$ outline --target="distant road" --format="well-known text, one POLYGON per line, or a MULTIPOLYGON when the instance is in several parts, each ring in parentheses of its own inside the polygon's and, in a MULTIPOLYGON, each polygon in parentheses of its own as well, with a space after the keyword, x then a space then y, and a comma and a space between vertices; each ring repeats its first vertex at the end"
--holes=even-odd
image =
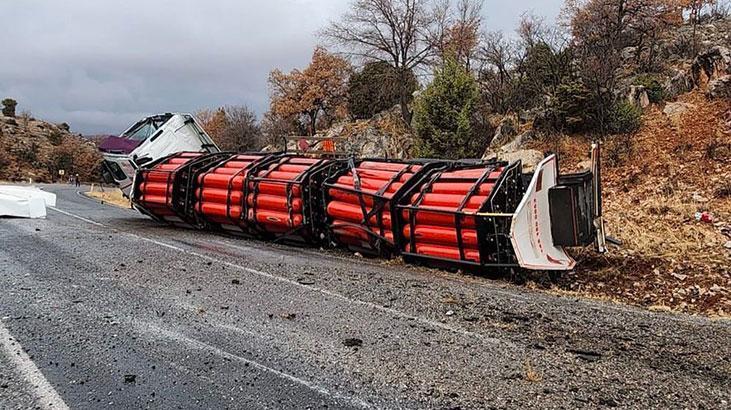
POLYGON ((473 409, 496 408, 728 408, 731 401, 731 323, 703 318, 656 313, 609 303, 556 296, 509 285, 504 282, 359 258, 348 253, 296 248, 162 226, 132 211, 100 204, 78 194, 76 188, 51 184, 45 188, 58 194, 58 205, 45 220, 0 219, 0 408, 182 408, 303 409, 396 408, 473 409))

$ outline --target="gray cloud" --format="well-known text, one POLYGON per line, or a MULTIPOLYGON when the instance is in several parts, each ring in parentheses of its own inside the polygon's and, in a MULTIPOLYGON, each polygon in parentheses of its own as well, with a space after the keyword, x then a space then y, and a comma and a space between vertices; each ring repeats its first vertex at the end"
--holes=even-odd
MULTIPOLYGON (((118 133, 140 117, 152 113, 171 111, 193 111, 201 107, 245 103, 260 113, 266 110, 268 98, 266 81, 269 71, 276 67, 286 70, 306 64, 317 41, 316 31, 348 8, 346 0, 208 0, 127 0, 123 1, 53 0, 0 0, 4 35, 0 65, 0 98, 10 96, 19 100, 19 109, 31 110, 35 116, 53 121, 70 123, 75 131, 87 133, 118 133)), ((528 9, 553 19, 559 10, 562 0, 540 1, 514 0, 510 2, 486 0, 484 9, 486 29, 512 31, 521 13, 528 9)))

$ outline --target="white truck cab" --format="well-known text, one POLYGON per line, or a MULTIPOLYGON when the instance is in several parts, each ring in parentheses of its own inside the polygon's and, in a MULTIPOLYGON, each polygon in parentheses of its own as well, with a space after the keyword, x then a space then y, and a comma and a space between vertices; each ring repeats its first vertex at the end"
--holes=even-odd
POLYGON ((130 195, 136 170, 144 164, 177 152, 186 151, 194 151, 210 153, 220 152, 218 147, 200 125, 192 114, 181 113, 166 113, 147 117, 137 122, 121 134, 119 138, 133 141, 139 143, 135 149, 128 153, 105 152, 102 168, 102 175, 105 182, 117 184, 126 196, 130 195))

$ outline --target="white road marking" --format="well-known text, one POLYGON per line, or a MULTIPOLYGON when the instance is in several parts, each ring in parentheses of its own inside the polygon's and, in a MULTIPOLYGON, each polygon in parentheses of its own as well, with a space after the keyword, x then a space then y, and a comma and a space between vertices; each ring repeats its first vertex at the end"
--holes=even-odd
POLYGON ((15 371, 23 377, 33 388, 33 393, 37 399, 39 407, 46 409, 69 409, 69 408, 58 393, 40 371, 24 350, 17 340, 14 339, 6 327, 0 322, 0 354, 4 354, 13 366, 15 371))
MULTIPOLYGON (((297 252, 314 256, 320 258, 330 258, 344 261, 352 264, 355 260, 360 265, 367 265, 382 268, 386 267, 383 264, 369 261, 363 258, 350 258, 329 253, 319 253, 305 249, 297 249, 297 252)), ((530 302, 534 303, 536 301, 530 296, 526 296, 520 295, 495 287, 495 285, 487 285, 475 281, 467 282, 463 281, 459 283, 466 283, 473 284, 482 288, 489 288, 490 292, 499 294, 516 301, 526 302, 530 302)), ((211 240, 211 242, 226 246, 243 251, 248 251, 252 250, 259 251, 277 251, 274 249, 263 249, 259 247, 251 246, 244 246, 238 245, 222 240, 211 240)), ((230 237, 224 235, 224 238, 229 239, 230 237)))
POLYGON ((48 208, 60 213, 80 220, 94 225, 99 226, 105 227, 105 225, 95 221, 76 215, 62 210, 55 207, 53 207, 49 206, 48 208))
POLYGON ((373 408, 370 404, 357 398, 343 395, 336 392, 332 392, 325 388, 309 381, 302 379, 290 374, 277 370, 253 360, 231 353, 196 339, 187 336, 183 334, 162 328, 154 324, 148 323, 143 325, 138 322, 131 323, 144 333, 156 338, 162 336, 173 341, 186 345, 191 348, 207 351, 224 358, 234 361, 245 363, 259 370, 271 373, 280 378, 285 379, 305 387, 318 393, 339 400, 345 400, 361 408, 373 408))
POLYGON ((505 346, 516 347, 513 342, 490 337, 483 334, 453 327, 441 322, 402 312, 395 309, 376 304, 371 302, 354 299, 339 293, 315 286, 301 284, 296 281, 269 273, 219 259, 193 251, 188 250, 163 242, 109 226, 88 219, 56 208, 50 208, 65 215, 133 237, 160 246, 209 261, 222 264, 232 268, 298 287, 314 292, 318 292, 334 298, 340 299, 353 305, 359 305, 384 312, 404 319, 416 321, 426 325, 470 337, 478 338, 484 341, 505 346))

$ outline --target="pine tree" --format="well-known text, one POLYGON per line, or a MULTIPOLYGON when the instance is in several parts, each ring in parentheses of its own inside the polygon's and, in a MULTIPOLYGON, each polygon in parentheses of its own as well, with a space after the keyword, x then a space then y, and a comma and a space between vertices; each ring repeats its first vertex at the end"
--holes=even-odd
POLYGON ((417 136, 416 145, 417 155, 426 158, 445 158, 450 159, 473 158, 481 156, 486 142, 485 136, 475 136, 473 123, 479 98, 479 92, 476 80, 468 71, 453 58, 447 58, 442 67, 437 70, 433 81, 417 99, 414 111, 414 126, 417 136))

